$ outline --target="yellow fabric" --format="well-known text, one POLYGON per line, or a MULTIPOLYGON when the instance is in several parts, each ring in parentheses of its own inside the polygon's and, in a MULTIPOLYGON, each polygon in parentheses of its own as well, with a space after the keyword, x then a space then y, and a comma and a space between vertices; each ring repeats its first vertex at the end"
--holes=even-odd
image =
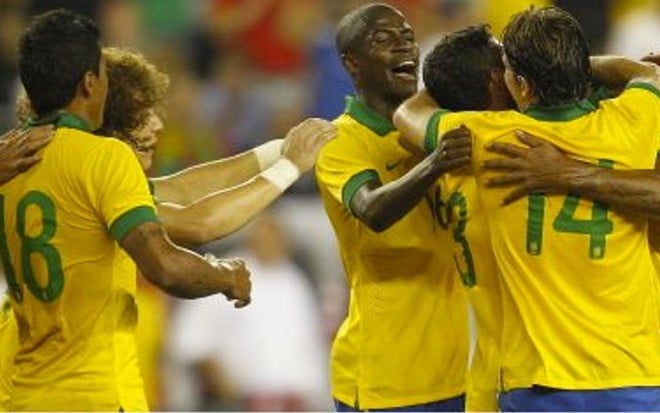
MULTIPOLYGON (((503 308, 502 355, 502 376, 505 389, 525 388, 535 384, 564 389, 598 389, 618 387, 660 385, 660 347, 658 299, 655 292, 655 273, 650 256, 645 219, 634 215, 623 216, 613 211, 606 211, 606 217, 598 217, 603 208, 581 199, 573 215, 567 206, 576 199, 564 196, 527 197, 506 207, 499 207, 508 189, 485 189, 484 182, 491 174, 479 170, 477 181, 491 231, 493 249, 502 279, 503 308), (580 227, 587 232, 599 228, 604 237, 575 232, 580 227)), ((527 111, 535 116, 556 119, 541 121, 517 112, 454 113, 442 115, 438 128, 441 133, 464 123, 474 134, 474 168, 493 155, 485 151, 484 145, 494 141, 517 142, 512 132, 519 128, 545 138, 576 158, 593 163, 603 159, 610 159, 617 169, 653 169, 660 130, 660 92, 647 85, 639 84, 629 88, 618 98, 602 101, 599 110, 590 112, 586 101, 571 107, 527 111)))
POLYGON ((13 358, 18 349, 18 331, 15 319, 12 314, 8 295, 0 300, 0 412, 9 411, 8 403, 11 389, 11 376, 13 373, 13 358))
POLYGON ((162 384, 162 365, 161 360, 163 341, 166 333, 168 316, 167 296, 162 292, 149 283, 138 281, 138 290, 137 299, 140 310, 140 315, 136 332, 137 338, 140 367, 143 376, 148 404, 154 410, 162 410, 162 394, 161 390, 162 384))
POLYGON ((58 129, 52 142, 43 152, 43 160, 30 170, 0 188, 4 203, 4 223, 10 262, 13 267, 19 294, 11 299, 18 323, 20 347, 15 358, 14 386, 10 408, 14 410, 111 410, 147 410, 137 363, 133 331, 137 318, 135 299, 135 266, 110 235, 120 236, 143 222, 155 219, 154 207, 144 174, 130 148, 119 140, 98 137, 79 130, 63 127, 58 129), (17 228, 21 203, 27 200, 39 200, 24 208, 25 239, 41 237, 41 245, 29 252, 29 264, 21 259, 21 248, 27 249, 29 239, 21 241, 17 228), (33 270, 36 286, 26 275, 25 268, 33 270), (63 284, 60 292, 57 286, 58 280, 63 284), (51 215, 48 211, 49 202, 53 206, 51 215))
POLYGON ((476 342, 467 379, 466 404, 466 411, 498 411, 497 395, 499 390, 499 376, 500 372, 499 357, 500 335, 502 322, 501 317, 501 302, 499 280, 499 275, 492 250, 487 219, 479 195, 475 177, 468 171, 445 175, 441 182, 442 201, 447 208, 446 220, 454 241, 453 252, 458 274, 466 287, 469 301, 475 317, 476 333, 476 342))
MULTIPOLYGON (((397 133, 388 128, 378 134, 350 115, 344 114, 335 121, 340 135, 324 147, 317 162, 316 175, 323 201, 337 238, 350 292, 349 314, 339 329, 331 353, 332 395, 344 403, 366 409, 413 405, 447 399, 464 393, 469 342, 465 293, 454 273, 450 251, 446 246, 451 245, 448 232, 442 229, 433 219, 433 210, 427 202, 422 202, 390 228, 380 233, 375 233, 355 217, 345 205, 356 188, 355 177, 366 171, 372 171, 366 176, 377 177, 385 184, 403 176, 418 160, 399 146, 397 133)), ((376 115, 372 112, 363 116, 373 120, 376 115)))
POLYGON ((552 0, 489 0, 484 2, 484 7, 483 11, 485 20, 491 27, 495 35, 499 37, 512 16, 513 15, 526 9, 533 5, 538 7, 543 6, 547 6, 552 4, 552 0))

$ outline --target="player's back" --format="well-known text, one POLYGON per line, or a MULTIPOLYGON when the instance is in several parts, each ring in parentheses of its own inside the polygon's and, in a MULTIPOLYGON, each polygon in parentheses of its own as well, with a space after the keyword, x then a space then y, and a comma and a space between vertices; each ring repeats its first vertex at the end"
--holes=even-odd
MULTIPOLYGON (((503 280, 503 383, 506 389, 526 387, 536 384, 565 389, 593 389, 660 384, 660 337, 658 333, 658 309, 653 280, 655 273, 651 262, 644 218, 610 211, 606 205, 586 201, 572 195, 534 195, 505 207, 499 206, 507 190, 487 189, 484 184, 490 174, 476 175, 492 233, 493 248, 503 280)), ((442 131, 464 122, 475 135, 475 168, 491 155, 484 150, 484 144, 497 140, 515 142, 514 130, 522 129, 551 141, 569 154, 585 161, 619 169, 648 169, 653 167, 660 129, 657 97, 642 88, 632 88, 618 98, 602 102, 597 112, 588 102, 547 109, 534 108, 524 114, 513 112, 497 112, 454 114, 442 116, 442 131)))
POLYGON ((114 139, 98 137, 80 130, 63 127, 58 129, 52 142, 43 152, 43 159, 38 165, 0 188, 4 238, 0 245, 19 329, 20 348, 15 359, 16 372, 11 405, 13 409, 48 410, 70 409, 103 410, 116 409, 119 403, 115 369, 117 355, 122 349, 116 348, 115 334, 129 312, 135 312, 135 268, 125 263, 128 257, 121 253, 113 237, 132 225, 126 219, 136 219, 135 212, 127 211, 102 188, 116 185, 118 175, 132 176, 121 170, 112 170, 115 159, 133 155, 126 145, 114 139), (122 270, 134 273, 115 275, 122 270))
POLYGON ((466 411, 494 411, 498 410, 497 395, 499 390, 500 362, 499 352, 502 318, 499 274, 493 253, 487 219, 474 176, 470 171, 462 170, 454 173, 445 174, 440 184, 442 204, 447 208, 447 214, 439 214, 438 220, 451 230, 454 243, 453 255, 457 273, 466 288, 475 323, 476 337, 467 380, 466 399, 466 411))

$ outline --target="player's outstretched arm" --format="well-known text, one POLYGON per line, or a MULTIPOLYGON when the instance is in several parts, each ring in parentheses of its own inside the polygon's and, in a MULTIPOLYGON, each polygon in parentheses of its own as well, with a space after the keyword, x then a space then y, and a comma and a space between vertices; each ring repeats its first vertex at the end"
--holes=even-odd
POLYGON ((353 213, 372 230, 379 232, 386 230, 410 211, 424 196, 431 185, 444 173, 470 164, 472 147, 471 132, 463 126, 445 133, 437 148, 417 165, 400 178, 385 185, 376 180, 368 181, 355 193, 350 206, 353 213))
POLYGON ((151 282, 170 295, 182 298, 195 298, 220 293, 224 294, 228 300, 234 301, 235 308, 243 307, 249 304, 251 287, 250 274, 242 260, 236 258, 220 260, 213 263, 206 261, 203 257, 175 245, 171 242, 160 224, 155 222, 146 222, 132 229, 121 239, 120 244, 134 260, 143 275, 151 282))
POLYGON ((512 191, 502 202, 507 204, 531 193, 539 192, 550 193, 575 193, 585 198, 608 204, 613 208, 647 214, 651 218, 660 218, 660 175, 653 170, 630 170, 624 171, 607 169, 588 164, 569 158, 553 145, 544 140, 519 130, 516 137, 524 146, 505 143, 493 143, 487 149, 504 157, 485 161, 483 168, 500 172, 502 174, 488 180, 487 184, 496 187, 511 187, 512 191))
POLYGON ((394 124, 401 134, 404 146, 411 146, 425 151, 425 139, 427 127, 431 118, 439 109, 438 105, 432 97, 424 89, 414 95, 398 107, 394 114, 393 119, 394 124))
POLYGON ((193 166, 167 176, 152 178, 151 181, 154 187, 154 194, 161 202, 172 202, 177 204, 186 205, 208 194, 243 183, 269 167, 279 159, 284 141, 283 139, 275 139, 237 155, 193 166))
POLYGON ((640 82, 647 83, 660 89, 660 67, 652 62, 656 62, 648 56, 644 59, 650 61, 645 62, 634 60, 620 56, 606 56, 591 56, 590 61, 593 76, 595 80, 607 86, 615 88, 620 88, 625 86, 631 82, 640 82))
POLYGON ((53 129, 51 125, 46 125, 25 130, 13 129, 0 136, 0 184, 4 184, 19 174, 27 170, 41 160, 41 156, 37 152, 44 147, 51 141, 53 134, 53 129))
MULTIPOLYGON (((291 129, 284 139, 276 139, 238 155, 194 166, 168 176, 151 179, 154 189, 154 194, 159 201, 185 205, 189 204, 212 193, 242 184, 274 165, 284 153, 302 150, 309 146, 313 146, 314 142, 309 145, 305 142, 306 137, 300 138, 301 130, 313 134, 320 123, 329 123, 321 119, 310 118, 305 120, 291 129)), ((315 140, 314 136, 310 136, 311 141, 315 140)))
POLYGON ((279 197, 287 188, 298 180, 300 176, 313 168, 321 148, 337 134, 336 127, 329 122, 319 119, 308 119, 290 130, 283 148, 283 154, 272 166, 248 181, 236 186, 210 194, 190 204, 184 206, 168 203, 159 204, 158 213, 169 235, 177 244, 188 245, 197 245, 226 236, 242 227, 279 197))

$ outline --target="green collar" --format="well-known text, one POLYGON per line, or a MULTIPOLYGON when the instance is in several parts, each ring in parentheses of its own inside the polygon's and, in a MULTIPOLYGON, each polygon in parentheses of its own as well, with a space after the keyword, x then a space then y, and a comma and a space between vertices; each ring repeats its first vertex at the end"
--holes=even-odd
POLYGON ((575 103, 547 107, 536 105, 532 105, 522 112, 526 115, 538 120, 547 121, 570 121, 576 119, 596 110, 596 107, 588 100, 585 99, 575 103))
POLYGON ((396 129, 391 122, 380 115, 367 106, 365 103, 349 95, 346 99, 346 105, 345 112, 354 119, 381 137, 383 137, 396 129))
POLYGON ((91 132, 92 129, 88 122, 78 116, 68 112, 62 111, 49 115, 38 119, 30 119, 28 122, 28 126, 36 126, 48 124, 54 124, 56 128, 64 127, 81 130, 87 132, 91 132))

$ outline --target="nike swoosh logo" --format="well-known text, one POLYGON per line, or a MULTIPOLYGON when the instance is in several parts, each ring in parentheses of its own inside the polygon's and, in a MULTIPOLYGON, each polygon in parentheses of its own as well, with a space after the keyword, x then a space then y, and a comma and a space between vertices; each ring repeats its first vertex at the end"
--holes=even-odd
POLYGON ((391 171, 397 167, 401 162, 402 161, 397 161, 395 162, 390 162, 386 163, 385 167, 387 171, 391 171))

